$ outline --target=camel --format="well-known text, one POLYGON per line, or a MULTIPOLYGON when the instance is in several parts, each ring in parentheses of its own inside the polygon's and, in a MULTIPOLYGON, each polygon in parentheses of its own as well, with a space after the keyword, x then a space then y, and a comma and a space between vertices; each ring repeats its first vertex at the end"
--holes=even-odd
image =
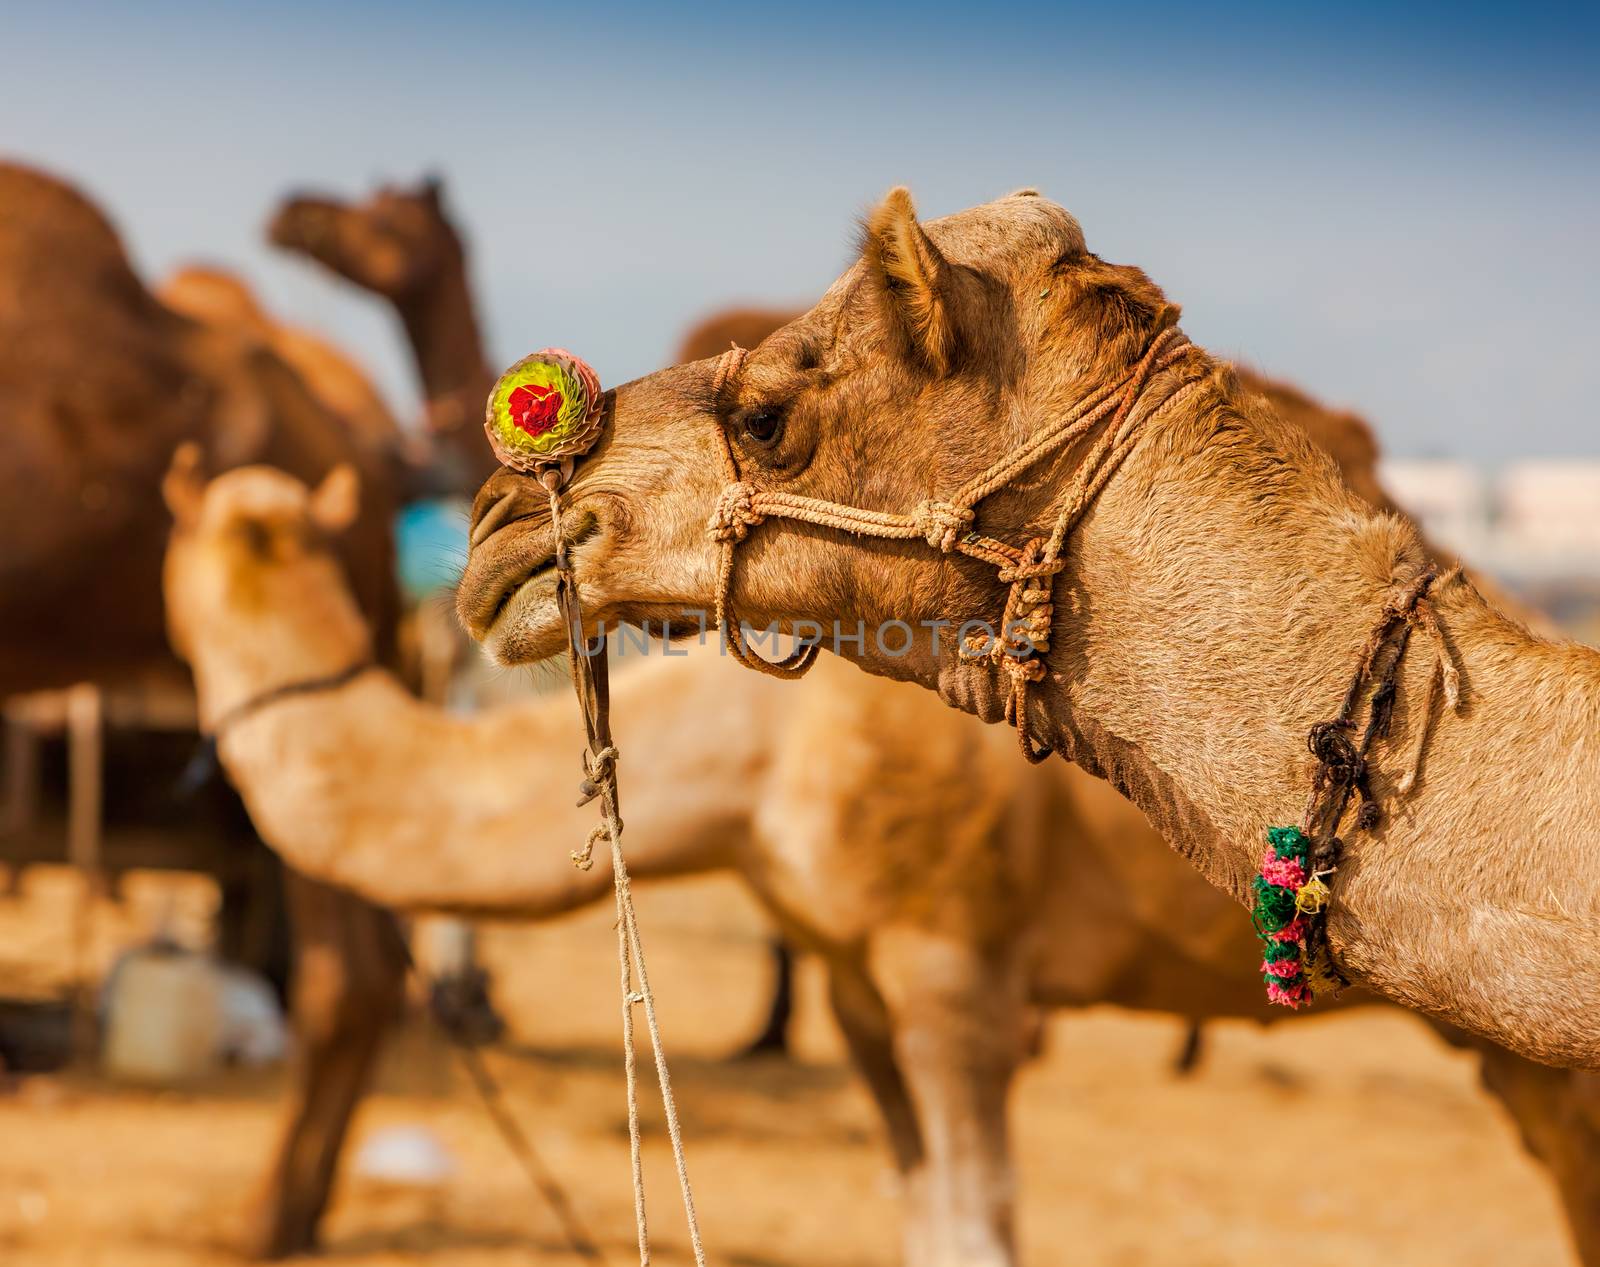
MULTIPOLYGON (((1067 211, 1029 190, 923 226, 905 190, 894 190, 868 219, 862 256, 811 311, 747 355, 660 371, 605 397, 605 432, 565 493, 575 566, 591 625, 695 620, 722 596, 748 625, 879 630, 898 620, 913 631, 905 655, 890 655, 872 636, 838 649, 871 672, 911 681, 991 723, 1012 711, 1027 745, 1064 754, 1126 793, 1209 882, 1246 903, 1269 826, 1299 823, 1317 767, 1305 737, 1338 714, 1360 656, 1389 610, 1433 619, 1397 667, 1393 720, 1370 754, 1368 786, 1387 814, 1347 838, 1322 922, 1332 963, 1348 980, 1540 1062, 1600 1068, 1600 942, 1592 871, 1600 798, 1600 752, 1586 742, 1600 723, 1600 653, 1533 635, 1452 573, 1427 587, 1424 550, 1409 524, 1364 506, 1339 480, 1335 466, 1200 349, 1167 336, 1179 312, 1141 271, 1100 261, 1067 211), (1066 489, 1105 471, 1064 545, 1054 607, 1027 598, 1034 658, 975 656, 948 631, 970 619, 999 622, 1009 597, 993 566, 963 554, 964 530, 1017 546, 1052 532, 1066 489), (941 501, 1039 434, 1126 382, 1147 381, 1090 451, 1121 462, 1080 469, 1085 443, 1042 454, 971 508, 941 501), (800 496, 901 516, 899 541, 795 519, 800 496)), ((458 607, 469 628, 504 665, 538 661, 565 645, 553 595, 548 499, 534 478, 502 469, 480 491, 458 607)))
POLYGON ((268 314, 245 283, 234 273, 212 265, 189 265, 174 271, 157 290, 157 298, 169 308, 200 323, 234 330, 268 347, 300 377, 300 381, 338 418, 350 435, 371 452, 387 455, 399 450, 404 440, 397 421, 372 380, 347 354, 317 333, 286 323, 268 314))
POLYGON ((340 460, 358 461, 373 492, 360 524, 343 541, 365 608, 379 629, 392 628, 397 604, 390 578, 386 497, 376 471, 282 361, 253 341, 208 324, 196 324, 163 306, 133 273, 114 229, 99 211, 71 187, 25 167, 0 164, 0 415, 6 419, 0 493, 12 522, 0 571, 0 694, 65 685, 88 676, 112 679, 171 665, 160 607, 159 576, 166 521, 156 493, 171 452, 182 440, 201 438, 218 466, 267 461, 306 478, 318 478, 340 460), (116 542, 117 567, 104 567, 106 543, 116 542), (95 604, 80 601, 91 577, 95 604), (118 613, 113 637, 106 624, 106 612, 118 613))
MULTIPOLYGON (((1330 408, 1294 386, 1239 365, 1238 378, 1244 389, 1260 394, 1282 419, 1301 428, 1312 442, 1333 458, 1346 484, 1373 507, 1403 515, 1378 478, 1378 446, 1367 422, 1352 412, 1330 408)), ((733 346, 752 348, 784 326, 804 315, 803 310, 766 307, 732 307, 714 312, 692 326, 680 341, 675 365, 719 356, 733 346)), ((778 983, 769 1019, 750 1051, 782 1050, 788 1014, 792 960, 781 940, 773 944, 778 983)), ((1554 632, 1539 613, 1525 608, 1479 576, 1478 587, 1495 603, 1541 632, 1554 632)), ((1202 1049, 1201 1021, 1195 1021, 1177 1062, 1180 1072, 1194 1067, 1202 1049)), ((1083 796, 1121 799, 1107 784, 1084 788, 1083 796)), ((1437 559, 1443 555, 1424 539, 1429 554, 1437 559)))
POLYGON ((351 205, 320 194, 287 198, 271 219, 267 235, 275 245, 308 257, 338 276, 387 300, 396 310, 412 352, 426 404, 427 427, 435 446, 434 463, 443 468, 438 481, 443 488, 469 495, 495 466, 478 430, 481 402, 493 378, 480 334, 463 241, 448 216, 439 179, 427 179, 415 188, 384 187, 364 203, 351 205))
MULTIPOLYGON (((882 1115, 905 1187, 908 1263, 1011 1263, 1010 1183, 1005 1108, 1011 1076, 1026 1052, 1030 1006, 1118 1005, 1198 1017, 1271 1018, 1249 950, 1254 938, 1231 903, 1164 848, 1139 811, 1082 770, 1065 764, 1034 768, 1016 760, 1008 734, 978 725, 923 693, 827 657, 799 687, 747 672, 705 647, 681 657, 652 657, 614 679, 615 722, 628 780, 629 868, 638 881, 725 869, 737 872, 790 936, 825 960, 834 1010, 882 1115), (919 736, 910 752, 892 742, 902 732, 919 736)), ((582 740, 581 719, 567 698, 545 698, 464 717, 422 703, 375 670, 336 687, 257 708, 223 731, 219 753, 264 836, 295 868, 395 909, 543 920, 605 898, 611 889, 606 860, 583 872, 567 856, 593 824, 593 807, 575 807, 558 774, 582 740)), ((238 469, 205 483, 191 454, 179 455, 165 487, 175 524, 164 578, 175 643, 191 661, 204 716, 219 719, 285 682, 321 679, 362 658, 369 636, 325 542, 354 513, 355 481, 333 474, 315 492, 274 470, 238 469)), ((1600 1096, 1593 1075, 1553 1071, 1483 1045, 1484 1079, 1504 1099, 1558 1182, 1586 1261, 1600 1263, 1600 1096)))
MULTIPOLYGON (((388 495, 377 465, 274 352, 236 332, 190 320, 157 301, 134 272, 113 226, 88 199, 62 181, 23 166, 0 163, 0 502, 7 512, 6 544, 0 555, 0 695, 49 689, 87 680, 110 683, 181 675, 165 636, 159 579, 168 523, 158 490, 175 444, 197 440, 217 468, 264 461, 309 480, 343 463, 354 463, 368 478, 369 498, 339 546, 381 654, 391 641, 398 603, 391 576, 388 495)), ((353 896, 291 874, 286 887, 295 941, 290 1006, 299 1044, 296 1087, 271 1175, 250 1216, 245 1248, 263 1255, 305 1249, 326 1198, 334 1160, 381 1035, 400 1001, 404 958, 392 917, 353 896)))

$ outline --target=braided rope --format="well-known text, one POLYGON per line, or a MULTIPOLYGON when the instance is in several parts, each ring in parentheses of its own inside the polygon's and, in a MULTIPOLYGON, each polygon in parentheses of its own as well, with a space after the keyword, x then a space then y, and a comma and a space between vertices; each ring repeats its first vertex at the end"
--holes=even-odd
POLYGON ((610 739, 603 648, 598 654, 599 674, 583 646, 582 619, 575 581, 566 554, 559 493, 564 477, 558 468, 545 467, 539 477, 548 494, 556 544, 557 592, 567 627, 572 678, 585 721, 587 745, 583 755, 585 777, 580 786, 580 805, 599 800, 602 821, 592 830, 583 849, 571 855, 576 866, 586 870, 592 865, 592 850, 602 840, 609 842, 617 913, 617 939, 632 1184, 640 1267, 650 1267, 650 1253, 638 1094, 634 1006, 643 1006, 695 1267, 706 1267, 706 1258, 683 1145, 682 1132, 644 954, 627 866, 621 843, 623 827, 618 806, 617 749, 610 739))
MULTIPOLYGON (((814 663, 818 645, 805 644, 785 658, 771 662, 750 649, 731 604, 735 547, 768 518, 785 518, 881 539, 922 541, 943 553, 960 553, 995 567, 1000 581, 1009 585, 1000 636, 961 651, 972 659, 986 656, 1011 679, 1005 706, 1006 719, 1016 727, 1020 749, 1030 762, 1041 762, 1052 750, 1031 738, 1026 705, 1029 686, 1043 679, 1054 615, 1053 587, 1067 536, 1138 442, 1145 420, 1134 410, 1141 393, 1155 373, 1175 363, 1193 345, 1176 327, 1159 332, 1124 379, 1096 391, 1055 422, 972 479, 947 500, 925 499, 908 514, 870 510, 759 487, 742 478, 726 430, 720 450, 727 481, 707 522, 707 533, 720 547, 715 617, 719 632, 736 659, 748 667, 783 679, 801 677, 814 663), (1103 423, 1104 429, 1081 463, 1062 500, 1050 536, 1029 541, 1022 549, 975 532, 976 504, 1012 481, 1047 454, 1079 441, 1103 423)), ((720 400, 741 370, 747 350, 734 346, 720 358, 714 373, 713 393, 720 400)), ((1201 383, 1195 378, 1175 391, 1154 412, 1164 412, 1201 383)))

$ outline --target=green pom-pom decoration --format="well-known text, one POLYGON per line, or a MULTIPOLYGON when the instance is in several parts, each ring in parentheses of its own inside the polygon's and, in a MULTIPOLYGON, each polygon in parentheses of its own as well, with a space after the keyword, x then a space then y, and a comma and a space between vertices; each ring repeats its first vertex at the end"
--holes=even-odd
POLYGON ((1264 933, 1278 932, 1286 926, 1298 915, 1294 891, 1271 884, 1258 875, 1252 882, 1255 899, 1253 914, 1257 928, 1264 933))
POLYGON ((1309 860, 1310 841, 1299 827, 1295 826, 1269 827, 1267 833, 1268 841, 1279 858, 1286 860, 1295 860, 1305 863, 1309 860))
POLYGON ((1264 960, 1274 963, 1292 959, 1299 959, 1301 951, 1299 942, 1291 941, 1265 940, 1262 948, 1264 960))

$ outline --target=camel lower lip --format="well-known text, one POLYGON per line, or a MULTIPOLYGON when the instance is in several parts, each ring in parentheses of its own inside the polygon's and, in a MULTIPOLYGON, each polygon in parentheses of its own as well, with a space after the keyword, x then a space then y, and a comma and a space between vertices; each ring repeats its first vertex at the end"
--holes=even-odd
MULTIPOLYGON (((539 607, 550 606, 549 619, 558 619, 554 614, 556 560, 553 552, 536 562, 513 583, 506 587, 481 639, 497 661, 508 663, 500 650, 519 644, 518 632, 546 623, 546 614, 539 612, 539 607)), ((568 556, 600 533, 600 524, 593 515, 584 515, 577 530, 567 538, 568 556)))
MULTIPOLYGON (((488 623, 490 629, 499 624, 504 614, 524 588, 554 571, 557 562, 552 542, 551 552, 534 563, 516 579, 505 587, 498 600, 488 623)), ((596 536, 600 529, 599 521, 591 514, 585 514, 579 523, 578 530, 567 538, 567 547, 569 554, 596 536)))
POLYGON ((554 554, 536 565, 523 577, 507 588, 492 614, 489 624, 491 631, 500 621, 504 614, 525 588, 546 574, 554 572, 555 564, 554 554))

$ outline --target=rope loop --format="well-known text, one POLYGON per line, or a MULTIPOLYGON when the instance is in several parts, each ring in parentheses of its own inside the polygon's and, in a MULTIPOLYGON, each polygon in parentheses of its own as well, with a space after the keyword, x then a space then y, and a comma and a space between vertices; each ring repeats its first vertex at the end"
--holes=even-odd
POLYGON ((750 528, 764 522, 764 515, 754 507, 758 491, 754 485, 743 481, 726 484, 719 494, 717 503, 707 521, 707 532, 712 539, 724 543, 738 543, 746 540, 750 528))
POLYGON ((938 500, 926 500, 917 504, 911 515, 911 519, 928 544, 944 553, 952 552, 963 535, 970 531, 975 519, 973 508, 938 500))
POLYGON ((609 823, 602 821, 592 827, 582 848, 569 854, 571 861, 578 870, 587 872, 593 867, 593 852, 596 846, 609 840, 609 823))

